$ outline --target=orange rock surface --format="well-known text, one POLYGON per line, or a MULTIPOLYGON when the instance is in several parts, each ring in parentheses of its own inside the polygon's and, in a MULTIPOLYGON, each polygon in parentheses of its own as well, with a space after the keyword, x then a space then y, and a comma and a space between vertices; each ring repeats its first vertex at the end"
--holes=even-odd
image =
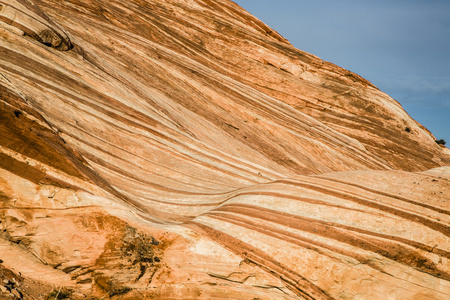
POLYGON ((229 0, 64 0, 0 0, 0 296, 22 299, 440 299, 450 299, 450 150, 437 144, 433 135, 404 111, 401 105, 360 76, 293 47, 287 40, 229 0))

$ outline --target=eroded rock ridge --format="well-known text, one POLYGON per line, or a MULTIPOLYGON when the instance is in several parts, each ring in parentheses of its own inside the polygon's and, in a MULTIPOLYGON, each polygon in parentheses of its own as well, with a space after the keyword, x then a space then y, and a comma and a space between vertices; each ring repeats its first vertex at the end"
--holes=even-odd
POLYGON ((450 150, 437 144, 432 134, 408 115, 397 102, 360 76, 293 47, 287 40, 229 0, 144 0, 116 1, 0 0, 0 296, 22 299, 225 299, 446 299, 450 298, 450 150))

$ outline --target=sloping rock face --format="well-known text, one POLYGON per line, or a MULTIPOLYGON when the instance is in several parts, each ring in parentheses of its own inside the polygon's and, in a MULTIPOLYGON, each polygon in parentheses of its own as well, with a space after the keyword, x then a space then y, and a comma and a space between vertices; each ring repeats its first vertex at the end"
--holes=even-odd
POLYGON ((433 136, 405 112, 397 102, 357 75, 295 48, 288 41, 229 0, 148 0, 114 1, 0 0, 0 296, 28 299, 215 299, 448 299, 450 295, 450 151, 436 144, 433 136))

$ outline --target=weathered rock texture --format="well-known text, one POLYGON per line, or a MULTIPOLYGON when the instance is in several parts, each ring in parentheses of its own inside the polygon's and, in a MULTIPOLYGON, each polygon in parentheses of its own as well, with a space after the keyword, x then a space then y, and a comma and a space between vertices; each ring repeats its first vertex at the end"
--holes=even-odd
POLYGON ((229 0, 64 0, 0 0, 0 229, 0 296, 30 299, 143 299, 147 298, 182 299, 450 299, 450 151, 436 144, 433 136, 405 112, 397 102, 358 75, 294 48, 288 41, 229 0))

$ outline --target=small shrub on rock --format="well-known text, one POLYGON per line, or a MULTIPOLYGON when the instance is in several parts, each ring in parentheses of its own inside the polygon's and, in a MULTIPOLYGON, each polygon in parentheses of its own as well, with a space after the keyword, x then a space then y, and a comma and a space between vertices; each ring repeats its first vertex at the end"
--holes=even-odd
POLYGON ((436 140, 436 143, 440 145, 445 145, 446 143, 446 141, 442 139, 438 140, 436 140))

